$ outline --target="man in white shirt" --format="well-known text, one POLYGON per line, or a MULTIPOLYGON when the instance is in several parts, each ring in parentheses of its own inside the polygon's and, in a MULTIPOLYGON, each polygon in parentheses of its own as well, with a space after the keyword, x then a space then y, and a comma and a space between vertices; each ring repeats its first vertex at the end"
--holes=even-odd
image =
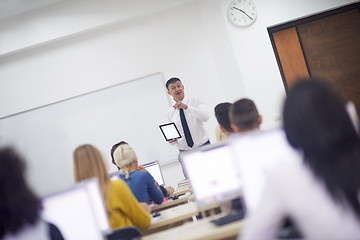
POLYGON ((209 114, 206 106, 200 99, 191 97, 185 97, 184 86, 179 78, 174 77, 169 79, 166 83, 166 87, 168 91, 168 94, 172 96, 175 103, 168 111, 168 117, 169 121, 174 122, 176 125, 182 137, 168 141, 172 143, 175 141, 180 152, 197 148, 210 143, 208 135, 205 129, 204 124, 209 118, 209 114), (181 120, 181 115, 186 119, 185 124, 183 120, 185 119, 181 120), (189 133, 186 132, 188 127, 189 133))

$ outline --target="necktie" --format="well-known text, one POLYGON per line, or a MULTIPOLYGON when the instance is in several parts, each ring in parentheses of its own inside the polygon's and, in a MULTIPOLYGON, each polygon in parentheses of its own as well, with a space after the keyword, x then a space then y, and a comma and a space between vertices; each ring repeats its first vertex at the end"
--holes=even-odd
POLYGON ((190 131, 184 114, 184 110, 181 108, 179 111, 181 123, 183 128, 186 141, 188 146, 191 147, 194 145, 193 139, 192 139, 190 131))

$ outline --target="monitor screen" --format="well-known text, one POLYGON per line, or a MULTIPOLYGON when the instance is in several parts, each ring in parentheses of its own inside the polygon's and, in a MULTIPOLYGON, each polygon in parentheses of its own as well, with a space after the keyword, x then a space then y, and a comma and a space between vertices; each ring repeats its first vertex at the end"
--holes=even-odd
POLYGON ((290 161, 300 157, 299 153, 294 150, 288 143, 284 132, 281 128, 269 131, 261 131, 244 135, 234 139, 231 143, 235 153, 237 166, 243 180, 243 187, 244 201, 246 204, 248 214, 253 213, 257 209, 266 181, 267 174, 278 164, 281 164, 281 161, 290 161))
POLYGON ((96 179, 91 179, 72 186, 70 189, 42 198, 43 209, 42 214, 43 219, 56 225, 59 229, 65 239, 90 239, 104 239, 104 233, 110 230, 110 228, 104 206, 98 183, 96 179))
POLYGON ((119 180, 120 179, 119 172, 120 171, 115 171, 117 172, 110 173, 109 176, 111 180, 119 180))
POLYGON ((158 160, 154 162, 148 163, 143 165, 144 168, 152 175, 156 182, 160 185, 164 185, 164 182, 162 174, 158 160))
POLYGON ((213 144, 194 151, 190 151, 181 155, 181 161, 184 166, 198 205, 200 208, 212 205, 220 204, 236 198, 242 196, 242 181, 236 165, 233 150, 229 144, 225 143, 213 144))

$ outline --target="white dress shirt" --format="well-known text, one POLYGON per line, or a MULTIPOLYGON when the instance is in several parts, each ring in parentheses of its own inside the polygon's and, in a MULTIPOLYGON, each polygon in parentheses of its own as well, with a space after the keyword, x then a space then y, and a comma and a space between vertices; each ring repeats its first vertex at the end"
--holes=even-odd
POLYGON ((168 117, 169 121, 174 122, 176 125, 182 137, 178 139, 177 144, 179 150, 189 150, 200 146, 209 140, 207 132, 205 131, 204 124, 209 118, 209 114, 207 109, 204 103, 200 99, 194 98, 190 98, 184 97, 182 103, 186 104, 188 107, 184 112, 187 122, 194 144, 192 148, 187 145, 184 133, 179 114, 179 110, 172 107, 168 110, 168 117))
POLYGON ((238 239, 244 240, 265 239, 275 239, 283 219, 288 216, 293 220, 306 240, 312 239, 319 240, 327 239, 346 240, 360 239, 360 221, 355 216, 351 209, 345 207, 334 201, 324 186, 314 175, 306 165, 300 160, 284 162, 279 165, 269 174, 268 178, 259 207, 246 223, 239 235, 238 239))

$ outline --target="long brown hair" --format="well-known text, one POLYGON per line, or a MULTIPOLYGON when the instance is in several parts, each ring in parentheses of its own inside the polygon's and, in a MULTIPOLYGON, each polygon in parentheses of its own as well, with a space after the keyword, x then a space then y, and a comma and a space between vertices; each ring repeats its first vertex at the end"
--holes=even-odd
POLYGON ((105 166, 103 158, 99 150, 95 147, 89 144, 85 144, 80 146, 75 149, 73 154, 74 164, 74 173, 75 181, 78 182, 87 179, 95 177, 98 179, 103 195, 107 207, 109 210, 109 200, 108 196, 110 192, 110 179, 105 166))

